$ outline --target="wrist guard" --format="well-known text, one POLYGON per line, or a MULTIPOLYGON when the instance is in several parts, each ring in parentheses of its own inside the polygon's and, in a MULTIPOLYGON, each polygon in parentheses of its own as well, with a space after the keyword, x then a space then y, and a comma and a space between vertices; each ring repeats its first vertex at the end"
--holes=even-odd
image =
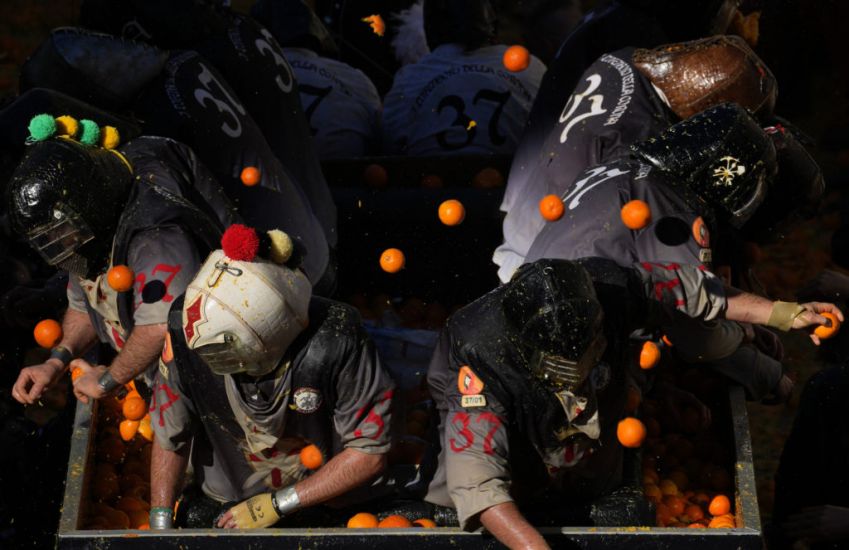
POLYGON ((62 346, 56 346, 51 349, 49 359, 57 359, 63 364, 63 368, 67 366, 74 358, 73 354, 66 348, 62 346))
POLYGON ((173 510, 167 507, 151 507, 149 515, 149 525, 151 530, 155 530, 168 529, 172 528, 173 510))
POLYGON ((109 370, 108 370, 98 379, 98 385, 107 395, 122 385, 113 378, 109 370))
POLYGON ((283 517, 289 513, 296 510, 300 507, 300 501, 297 493, 293 485, 275 491, 272 496, 272 503, 275 509, 280 516, 283 517))
POLYGON ((793 323, 798 316, 806 310, 800 304, 793 302, 789 302, 775 301, 772 306, 772 310, 766 325, 786 332, 792 328, 793 323))

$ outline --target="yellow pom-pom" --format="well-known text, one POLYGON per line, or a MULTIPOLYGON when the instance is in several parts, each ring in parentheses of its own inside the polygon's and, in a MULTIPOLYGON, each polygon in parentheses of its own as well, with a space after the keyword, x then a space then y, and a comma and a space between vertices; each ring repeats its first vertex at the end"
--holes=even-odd
POLYGON ((274 229, 267 232, 271 242, 269 255, 271 260, 275 263, 282 265, 291 258, 294 248, 291 238, 284 232, 278 229, 274 229))
POLYGON ((101 146, 106 149, 115 149, 120 143, 120 134, 116 127, 109 126, 105 126, 101 128, 101 146))
POLYGON ((72 138, 76 137, 79 127, 79 123, 75 118, 69 115, 63 115, 55 118, 57 130, 57 134, 61 136, 66 136, 72 138))

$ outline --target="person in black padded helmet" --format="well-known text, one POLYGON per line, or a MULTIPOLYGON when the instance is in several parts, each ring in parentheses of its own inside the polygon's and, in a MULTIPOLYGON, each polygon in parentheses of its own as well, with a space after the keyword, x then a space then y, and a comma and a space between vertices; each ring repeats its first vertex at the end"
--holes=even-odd
MULTIPOLYGON (((673 312, 705 321, 721 317, 764 324, 779 321, 795 328, 826 321, 814 311, 839 311, 831 304, 813 303, 789 307, 727 288, 713 275, 697 266, 680 264, 668 265, 646 262, 627 267, 603 258, 584 258, 576 261, 544 259, 521 266, 511 281, 456 312, 446 323, 428 371, 428 383, 441 417, 439 466, 425 500, 434 504, 456 508, 462 529, 473 530, 481 525, 510 548, 547 548, 546 542, 532 525, 564 525, 589 519, 580 514, 580 508, 617 489, 622 477, 622 446, 617 442, 616 427, 624 411, 629 335, 637 328, 649 328, 668 321, 673 312), (656 293, 658 287, 668 288, 668 292, 656 293)), ((620 517, 618 525, 641 525, 639 517, 620 517)))

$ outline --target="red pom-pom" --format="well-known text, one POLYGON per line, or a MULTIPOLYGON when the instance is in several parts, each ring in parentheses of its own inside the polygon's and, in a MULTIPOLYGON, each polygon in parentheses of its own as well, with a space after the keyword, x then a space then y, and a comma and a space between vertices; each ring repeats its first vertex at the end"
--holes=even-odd
POLYGON ((259 238, 256 232, 253 228, 239 224, 234 224, 227 229, 222 236, 221 243, 224 254, 229 258, 233 260, 244 261, 253 261, 259 249, 259 238))

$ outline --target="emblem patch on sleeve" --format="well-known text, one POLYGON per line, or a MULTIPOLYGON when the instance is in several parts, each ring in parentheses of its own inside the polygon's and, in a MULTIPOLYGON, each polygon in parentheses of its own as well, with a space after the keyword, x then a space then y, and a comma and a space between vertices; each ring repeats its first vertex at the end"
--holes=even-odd
POLYGON ((710 233, 702 217, 700 216, 693 221, 692 228, 693 238, 700 247, 706 248, 710 247, 710 233))
POLYGON ((294 410, 301 413, 306 414, 312 413, 319 409, 322 403, 322 398, 320 392, 316 389, 308 387, 297 388, 293 394, 294 410))
POLYGON ((172 345, 171 340, 170 332, 166 332, 164 344, 163 349, 161 355, 161 360, 165 363, 171 362, 174 358, 172 345))
POLYGON ((481 407, 486 406, 486 399, 484 395, 477 394, 475 395, 463 395, 461 399, 461 406, 466 408, 475 407, 481 407))
POLYGON ((480 394, 484 387, 484 384, 470 368, 468 365, 463 365, 459 371, 457 384, 458 383, 458 391, 463 395, 473 395, 480 394))

